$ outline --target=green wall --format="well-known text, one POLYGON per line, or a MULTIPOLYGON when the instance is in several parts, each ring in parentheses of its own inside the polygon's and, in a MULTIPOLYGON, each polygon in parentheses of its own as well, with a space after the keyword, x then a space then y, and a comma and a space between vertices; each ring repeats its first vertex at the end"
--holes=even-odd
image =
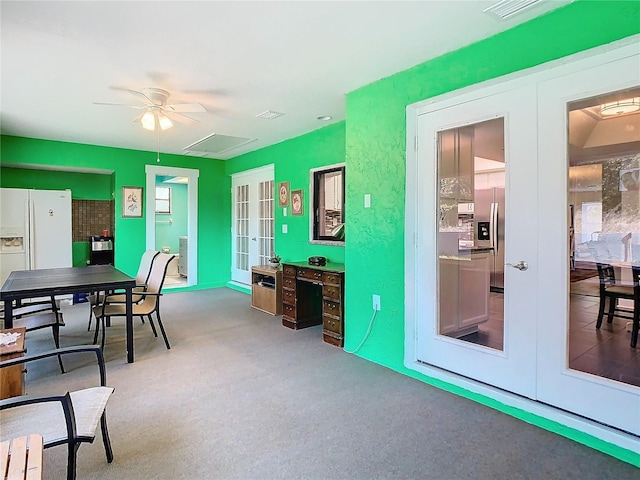
MULTIPOLYGON (((281 207, 276 209, 276 251, 286 260, 302 260, 311 255, 321 255, 346 264, 346 350, 353 350, 363 338, 371 317, 371 294, 380 294, 382 309, 377 316, 370 336, 358 355, 425 382, 467 397, 640 466, 640 457, 584 434, 406 369, 403 365, 404 345, 404 233, 406 106, 431 97, 640 33, 640 2, 588 1, 581 0, 491 38, 416 66, 348 94, 346 100, 347 120, 225 162, 168 155, 161 157, 165 165, 200 169, 199 190, 199 288, 222 285, 229 279, 230 253, 230 174, 270 164, 275 164, 275 182, 289 181, 291 189, 303 188, 305 193, 305 215, 300 217, 283 216, 281 207), (309 169, 346 161, 346 198, 347 226, 346 247, 308 245, 309 169), (371 208, 363 209, 363 196, 371 193, 371 208), (282 223, 288 224, 289 234, 281 234, 282 223)), ((155 164, 155 153, 133 151, 4 136, 1 140, 2 161, 68 167, 113 169, 116 210, 120 204, 120 186, 125 185, 145 185, 144 164, 155 164)), ((116 235, 131 242, 131 249, 117 251, 116 265, 134 276, 140 254, 144 249, 145 220, 116 218, 116 235)))
POLYGON ((469 397, 612 454, 640 466, 640 456, 573 431, 568 430, 527 413, 506 407, 406 369, 403 364, 405 335, 404 314, 404 224, 406 127, 406 106, 425 99, 626 37, 640 32, 640 2, 602 2, 578 1, 506 32, 399 73, 347 94, 346 127, 347 200, 350 205, 345 257, 346 275, 345 350, 354 350, 365 336, 372 314, 372 294, 381 294, 381 310, 377 315, 369 338, 358 354, 365 358, 421 380, 469 397), (371 192, 371 208, 363 209, 363 195, 371 192))
MULTIPOLYGON (((345 122, 339 122, 306 134, 254 152, 237 157, 227 163, 226 171, 229 175, 265 165, 274 164, 275 171, 274 178, 276 187, 279 182, 290 182, 290 190, 304 189, 304 207, 302 216, 291 216, 291 208, 287 207, 288 217, 283 217, 283 207, 276 207, 275 250, 282 257, 282 261, 305 261, 309 256, 318 255, 327 257, 330 261, 344 263, 345 246, 309 245, 309 224, 310 200, 309 196, 310 176, 310 169, 345 162, 345 122), (287 224, 288 234, 282 234, 282 224, 287 224)), ((346 223, 350 222, 350 206, 345 203, 346 223)), ((349 181, 350 172, 348 168, 345 177, 349 181)))
MULTIPOLYGON (((149 164, 157 166, 156 153, 10 136, 0 136, 1 161, 14 167, 27 166, 34 168, 41 166, 63 170, 71 168, 82 169, 99 169, 113 172, 110 189, 114 194, 116 204, 115 235, 120 245, 126 244, 128 248, 117 248, 115 262, 118 268, 133 276, 137 271, 140 257, 146 248, 146 229, 145 218, 121 218, 121 186, 146 186, 145 166, 149 164)), ((161 156, 161 165, 175 167, 199 169, 198 212, 199 277, 197 289, 224 286, 229 278, 230 250, 230 194, 230 182, 225 172, 224 160, 204 159, 167 154, 161 156)), ((80 174, 65 172, 52 172, 48 170, 33 170, 22 174, 31 177, 35 171, 41 189, 70 188, 76 198, 76 191, 89 195, 78 180, 80 174)), ((7 186, 24 186, 28 179, 19 175, 12 180, 8 169, 2 168, 2 186, 7 186)))

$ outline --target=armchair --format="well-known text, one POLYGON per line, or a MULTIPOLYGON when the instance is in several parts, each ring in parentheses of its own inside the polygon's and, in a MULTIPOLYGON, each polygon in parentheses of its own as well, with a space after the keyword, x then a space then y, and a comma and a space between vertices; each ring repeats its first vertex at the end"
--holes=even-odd
POLYGON ((41 434, 44 438, 44 449, 66 443, 68 447, 67 464, 67 480, 75 480, 76 473, 77 450, 82 443, 92 443, 95 438, 95 431, 99 421, 107 460, 110 464, 114 460, 108 432, 105 411, 107 402, 114 389, 106 386, 106 370, 102 351, 99 346, 85 345, 63 348, 41 353, 12 359, 0 362, 0 374, 1 369, 54 356, 61 356, 86 352, 95 354, 99 372, 99 385, 80 390, 52 396, 33 396, 29 395, 14 397, 0 401, 0 441, 36 433, 41 434))

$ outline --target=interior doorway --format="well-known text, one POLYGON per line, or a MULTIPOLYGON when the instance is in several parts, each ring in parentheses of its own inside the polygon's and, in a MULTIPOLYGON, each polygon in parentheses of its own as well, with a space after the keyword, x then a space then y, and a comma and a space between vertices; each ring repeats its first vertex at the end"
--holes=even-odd
POLYGON ((147 248, 177 255, 168 268, 164 288, 175 288, 194 285, 198 283, 197 267, 198 263, 197 225, 198 219, 197 210, 198 179, 199 170, 193 169, 147 165, 146 170, 146 242, 147 248))
POLYGON ((275 217, 274 188, 274 165, 270 165, 232 175, 232 254, 231 281, 244 286, 251 284, 251 266, 267 264, 269 258, 275 251, 274 239, 275 217))

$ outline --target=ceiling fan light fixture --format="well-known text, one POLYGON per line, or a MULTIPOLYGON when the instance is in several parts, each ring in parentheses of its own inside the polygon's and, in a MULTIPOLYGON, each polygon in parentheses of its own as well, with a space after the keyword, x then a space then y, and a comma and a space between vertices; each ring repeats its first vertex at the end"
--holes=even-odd
POLYGON ((153 112, 147 111, 141 118, 140 120, 143 127, 144 128, 148 130, 153 131, 155 130, 155 116, 153 112))
POLYGON ((634 112, 640 110, 640 97, 631 98, 622 100, 615 102, 606 103, 601 105, 600 110, 600 114, 603 116, 611 116, 629 113, 634 112))
POLYGON ((158 122, 161 129, 164 130, 171 128, 173 125, 172 121, 165 115, 161 113, 158 117, 158 122))

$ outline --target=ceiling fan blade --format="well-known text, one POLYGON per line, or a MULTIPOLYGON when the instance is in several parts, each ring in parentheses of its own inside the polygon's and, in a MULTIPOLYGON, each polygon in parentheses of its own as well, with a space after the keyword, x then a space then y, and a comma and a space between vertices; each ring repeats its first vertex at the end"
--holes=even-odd
POLYGON ((147 106, 151 106, 156 105, 154 101, 150 99, 147 95, 142 92, 136 91, 130 89, 126 89, 129 93, 135 97, 147 106))
POLYGON ((123 104, 109 103, 98 102, 94 102, 92 103, 96 105, 109 106, 114 106, 131 108, 136 109, 145 109, 148 107, 144 106, 132 105, 123 104))
POLYGON ((163 108, 172 112, 185 113, 196 113, 207 112, 204 106, 198 103, 189 103, 187 104, 177 104, 167 105, 163 108))
POLYGON ((199 121, 197 120, 182 114, 167 109, 163 109, 163 111, 171 120, 186 124, 192 124, 199 123, 199 121))

